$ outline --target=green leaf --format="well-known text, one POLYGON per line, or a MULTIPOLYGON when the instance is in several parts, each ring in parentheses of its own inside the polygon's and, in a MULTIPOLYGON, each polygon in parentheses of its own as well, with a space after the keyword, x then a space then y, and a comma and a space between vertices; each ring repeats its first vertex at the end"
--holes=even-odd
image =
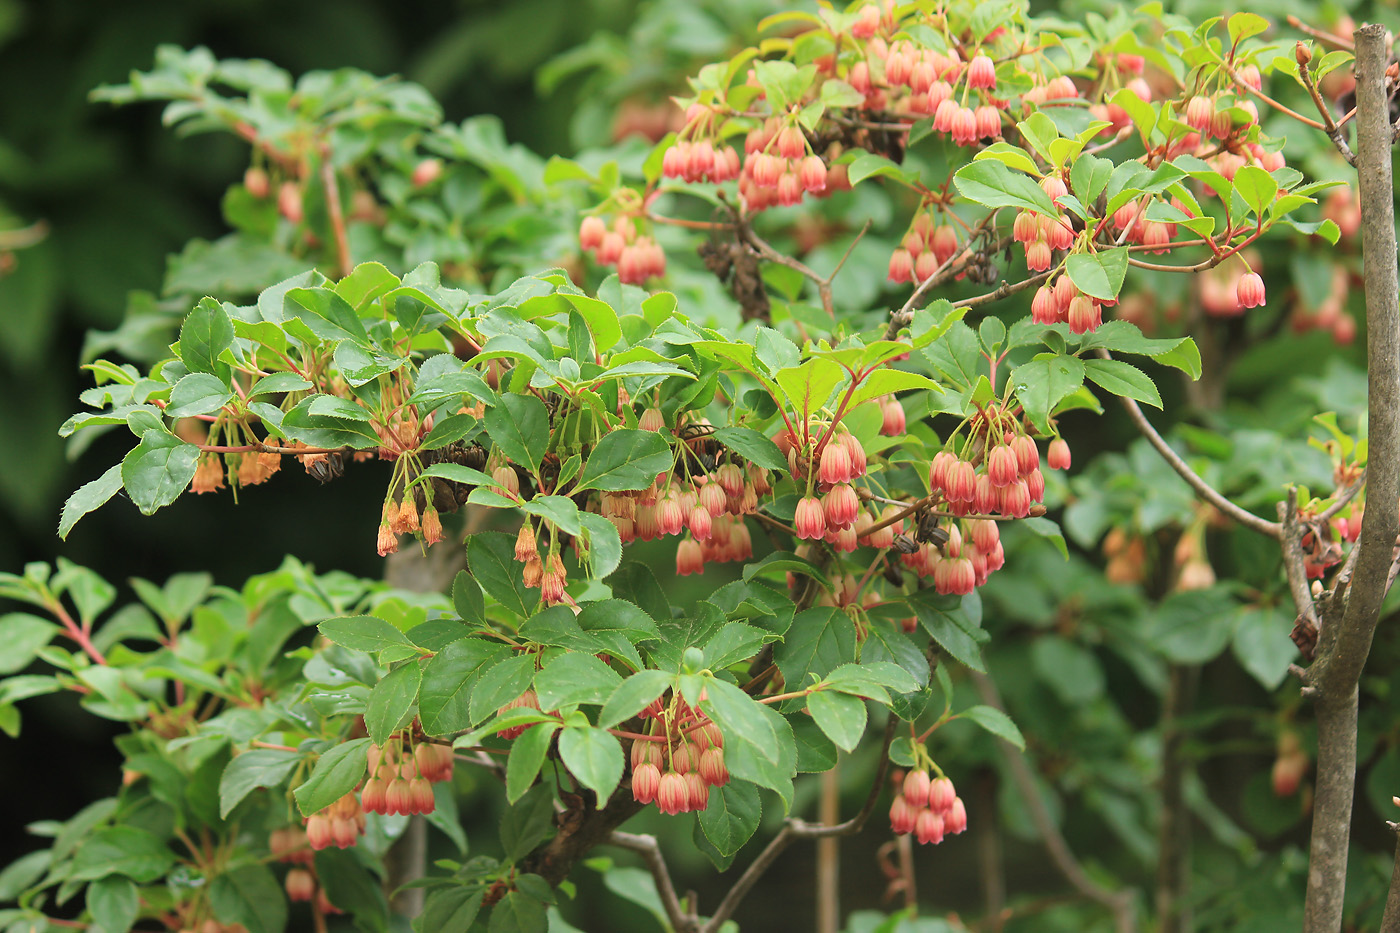
POLYGON ((164 840, 147 830, 131 826, 114 826, 98 830, 84 840, 75 853, 69 878, 75 881, 92 881, 113 875, 122 875, 142 884, 155 882, 175 865, 175 856, 164 840))
POLYGON ((514 560, 514 542, 510 536, 499 532, 486 532, 473 535, 467 540, 467 555, 469 568, 477 583, 504 608, 520 617, 529 617, 539 600, 538 593, 523 586, 523 565, 514 560))
POLYGON ((1237 660, 1266 690, 1276 690, 1287 675, 1288 666, 1297 658, 1297 647, 1289 636, 1292 626, 1292 619, 1277 607, 1262 608, 1250 607, 1239 612, 1232 640, 1232 650, 1237 660))
POLYGON ((382 745, 388 740, 389 736, 400 728, 410 716, 418 697, 422 672, 417 660, 410 660, 395 668, 375 685, 367 698, 364 720, 371 739, 377 744, 382 745))
POLYGON ((784 641, 774 646, 774 661, 782 672, 789 689, 800 689, 810 683, 813 676, 819 681, 840 665, 855 661, 856 641, 854 625, 845 613, 830 606, 803 610, 796 615, 784 641))
POLYGON ((1269 21, 1255 13, 1239 12, 1229 16, 1227 20, 1227 28, 1232 44, 1238 43, 1244 39, 1263 33, 1269 28, 1269 21))
POLYGON ((375 299, 384 295, 401 284, 400 279, 381 263, 375 262, 362 262, 354 267, 352 271, 335 285, 334 291, 354 309, 358 311, 375 299))
POLYGON ((412 642, 398 629, 388 622, 373 616, 356 616, 328 620, 318 623, 320 633, 333 642, 347 648, 371 653, 393 647, 412 646, 412 642))
POLYGON ((485 625, 485 611, 484 596, 480 587, 466 570, 457 572, 452 589, 452 595, 454 607, 460 617, 467 623, 479 626, 485 625))
POLYGON ((550 495, 548 496, 537 496, 522 506, 522 510, 526 513, 544 518, 563 531, 571 535, 581 534, 580 516, 579 509, 573 500, 565 496, 550 495))
POLYGON ((618 684, 603 706, 598 718, 598 727, 611 728, 636 715, 672 685, 673 675, 660 670, 646 669, 637 672, 618 684))
POLYGON ((417 933, 468 933, 476 919, 486 891, 457 885, 431 889, 427 895, 422 913, 412 921, 412 929, 417 933))
POLYGON ((60 630, 58 626, 48 620, 25 613, 11 613, 0 617, 0 634, 4 635, 0 643, 0 674, 11 674, 26 668, 41 649, 45 647, 60 630))
POLYGON ((1044 433, 1050 433, 1048 417, 1058 403, 1082 384, 1085 376, 1085 364, 1077 358, 1068 355, 1042 357, 1021 365, 1010 373, 1010 382, 1015 387, 1017 398, 1035 425, 1044 433))
MULTIPOLYGON (((791 808, 793 801, 793 788, 792 781, 797 769, 797 748, 793 729, 785 717, 767 706, 749 701, 754 710, 751 714, 755 721, 763 720, 772 736, 771 744, 764 746, 755 745, 742 735, 735 733, 721 723, 725 736, 725 760, 732 777, 737 780, 751 782, 776 792, 782 800, 785 808, 791 808)), ((713 682, 709 688, 713 696, 713 682)))
POLYGON ((585 535, 585 541, 591 574, 597 580, 608 576, 620 565, 622 556, 622 545, 619 532, 612 522, 598 514, 589 512, 582 512, 579 516, 585 535))
POLYGON ((1132 398, 1158 408, 1162 407, 1161 397, 1153 381, 1143 372, 1130 364, 1116 360, 1091 359, 1084 361, 1085 376, 1091 381, 1115 395, 1132 398))
POLYGON ((554 834, 553 819, 554 813, 553 806, 554 796, 551 788, 539 784, 513 804, 502 819, 500 835, 506 863, 514 863, 518 861, 554 834))
POLYGON ((556 723, 540 723, 528 728, 512 741, 509 756, 507 760, 505 780, 508 802, 515 804, 533 785, 560 724, 556 723))
POLYGON ((1074 193, 1082 203, 1091 205, 1106 188, 1115 166, 1111 160, 1089 155, 1085 155, 1076 159, 1071 170, 1071 187, 1074 193))
POLYGON ((283 933, 287 919, 287 902, 280 883, 265 865, 254 863, 219 873, 210 884, 208 896, 215 915, 224 924, 240 923, 251 933, 283 933))
POLYGON ((564 296, 584 320, 592 334, 598 353, 605 353, 613 348, 623 337, 617 313, 611 305, 601 300, 583 295, 570 294, 564 296))
POLYGON ((844 665, 831 672, 824 681, 830 689, 853 694, 887 703, 886 688, 897 693, 908 693, 918 690, 921 685, 919 681, 899 664, 885 661, 844 665))
POLYGON ((621 746, 616 737, 602 729, 591 726, 565 728, 559 737, 559 748, 564 764, 579 782, 596 793, 600 809, 612 794, 621 778, 624 765, 624 758, 621 746))
POLYGON ((883 368, 870 373, 851 396, 848 406, 848 410, 873 398, 910 390, 928 390, 941 394, 941 389, 938 384, 926 376, 908 371, 891 368, 883 368))
POLYGON ((313 384, 295 373, 289 372, 275 372, 258 380, 248 392, 248 397, 252 398, 259 395, 283 393, 308 390, 313 388, 313 384))
POLYGON ((170 403, 163 414, 170 418, 190 417, 215 412, 232 400, 234 394, 225 381, 216 376, 206 373, 190 373, 181 378, 171 391, 170 403))
POLYGON ((673 459, 671 448, 658 433, 631 429, 620 429, 605 436, 589 454, 576 490, 595 489, 606 491, 622 491, 644 489, 651 485, 659 474, 671 470, 673 459))
POLYGON ((623 680, 613 669, 593 655, 574 652, 558 656, 535 675, 534 685, 542 710, 548 712, 579 704, 603 705, 620 685, 623 680))
POLYGON ((550 432, 549 415, 542 401, 532 395, 507 394, 502 397, 499 405, 488 409, 485 416, 485 424, 488 435, 506 456, 516 463, 527 467, 533 472, 537 472, 549 442, 550 432))
POLYGON ((993 209, 1008 207, 1033 211, 1052 217, 1058 214, 1058 210, 1040 186, 1029 176, 1013 171, 998 161, 974 161, 963 166, 954 176, 954 183, 960 194, 972 201, 993 209))
POLYGON ((94 919, 96 929, 103 933, 127 933, 135 923, 140 909, 140 900, 136 886, 130 879, 119 876, 110 876, 93 882, 87 887, 86 904, 94 919))
POLYGON ((814 564, 804 558, 798 557, 795 553, 779 551, 771 553, 758 561, 746 564, 743 573, 743 581, 748 582, 759 576, 779 577, 790 572, 808 576, 825 586, 831 586, 829 579, 823 571, 814 564))
MULTIPOLYGON (((727 736, 740 739, 751 744, 761 757, 774 762, 778 760, 781 737, 766 713, 770 711, 736 686, 714 678, 709 678, 706 683, 707 698, 701 705, 727 736)), ((789 684, 795 685, 797 681, 788 680, 789 684)))
POLYGON ((1007 741, 1023 752, 1025 749, 1025 741, 1019 729, 1005 713, 995 707, 984 705, 976 705, 960 712, 957 718, 967 719, 975 723, 988 732, 1007 741))
POLYGON ((369 738, 361 738, 336 745, 320 755, 309 778, 293 792, 302 816, 309 816, 323 809, 350 792, 366 773, 369 738))
POLYGON ((1194 380, 1201 377, 1201 359, 1199 350, 1190 337, 1156 339, 1144 337, 1136 325, 1126 321, 1114 320, 1105 323, 1082 338, 1080 346, 1082 350, 1102 348, 1112 351, 1152 357, 1157 363, 1179 369, 1194 380))
POLYGON ((545 904, 517 890, 508 893, 493 908, 486 933, 546 933, 548 926, 545 904))
POLYGON ((754 785, 744 781, 731 781, 722 786, 711 788, 707 808, 698 814, 697 821, 706 838, 724 856, 734 855, 752 836, 760 823, 762 808, 760 793, 754 785))
POLYGON ((505 646, 474 638, 456 640, 439 652, 428 662, 424 670, 420 687, 419 715, 425 732, 434 736, 445 736, 471 728, 470 699, 482 667, 506 656, 510 650, 505 646))
POLYGON ((1278 190, 1277 181, 1263 168, 1253 165, 1245 165, 1238 169, 1233 179, 1234 189, 1258 217, 1263 218, 1273 202, 1278 190))
POLYGON ((727 427, 716 430, 711 436, 718 442, 738 454, 744 459, 766 469, 781 471, 788 471, 788 462, 774 442, 764 435, 750 428, 742 427, 727 427))
POLYGON ((216 363, 217 357, 225 350, 232 346, 235 334, 232 323, 222 306, 216 299, 207 297, 202 299, 193 311, 187 316, 180 329, 180 357, 189 371, 217 374, 216 363))
POLYGON ((814 692, 807 697, 807 707, 817 725, 836 745, 848 752, 853 751, 865 731, 867 711, 863 700, 855 696, 834 691, 814 692))
POLYGON ((231 811, 254 789, 277 786, 289 776, 302 758, 297 752, 273 749, 252 749, 234 757, 224 769, 219 786, 220 808, 220 819, 226 819, 231 811))
POLYGON ((776 382, 788 399, 792 409, 805 418, 825 406, 836 388, 847 375, 838 363, 826 358, 817 357, 808 360, 799 366, 782 369, 775 376, 776 382))
POLYGON ((58 532, 61 539, 65 539, 80 518, 103 505, 122 488, 122 464, 117 464, 105 471, 100 477, 81 486, 69 496, 63 507, 58 532))
POLYGON ((471 720, 473 724, 481 723, 508 703, 520 697, 528 688, 535 673, 535 659, 533 655, 518 655, 505 658, 488 667, 484 667, 472 692, 470 707, 471 720))
POLYGON ((720 670, 738 662, 752 658, 770 638, 769 632, 741 622, 731 622, 726 625, 707 642, 704 648, 705 666, 714 670, 720 670))
POLYGON ((900 181, 909 181, 909 176, 898 164, 885 157, 868 152, 860 152, 848 168, 848 177, 850 184, 855 185, 871 177, 888 176, 900 181))
POLYGON ((1128 265, 1126 246, 1089 253, 1075 253, 1066 258, 1066 270, 1072 282, 1081 292, 1104 301, 1115 301, 1122 286, 1128 265))
POLYGON ((1031 174, 1035 174, 1039 171, 1034 161, 1028 153, 1023 149, 1005 142, 998 142, 977 153, 974 157, 974 161, 978 161, 990 159, 1000 162, 1010 168, 1031 174))
POLYGON ((121 479, 128 496, 144 515, 150 515, 162 507, 170 504, 188 487, 196 471, 200 449, 163 430, 147 430, 142 436, 141 442, 124 457, 121 466, 121 479))
POLYGON ((290 318, 299 318, 319 339, 331 341, 349 339, 365 347, 369 346, 369 340, 363 323, 347 301, 330 289, 322 287, 306 288, 290 288, 285 295, 283 311, 290 318))
POLYGON ((932 589, 919 591, 910 597, 909 602, 920 622, 942 649, 965 666, 978 671, 985 671, 976 639, 969 632, 971 625, 962 609, 959 601, 937 596, 932 589))
MULTIPOLYGON (((388 933, 389 926, 388 905, 383 887, 354 850, 325 849, 315 854, 314 863, 317 878, 331 904, 353 916, 357 927, 365 933, 388 933)), ((426 817, 431 824, 438 810, 426 817)))

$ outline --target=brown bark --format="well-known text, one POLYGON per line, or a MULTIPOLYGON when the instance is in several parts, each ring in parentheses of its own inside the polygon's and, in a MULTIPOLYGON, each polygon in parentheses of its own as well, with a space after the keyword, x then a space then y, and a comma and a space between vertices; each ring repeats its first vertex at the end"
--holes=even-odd
POLYGON ((1316 660, 1306 673, 1315 701, 1319 744, 1304 933, 1336 933, 1342 924, 1349 837, 1356 773, 1357 685, 1369 651, 1386 589, 1398 523, 1397 497, 1400 493, 1400 315, 1392 172, 1393 133, 1385 72, 1390 58, 1385 26, 1374 24, 1355 31, 1357 87, 1357 157, 1367 320, 1369 444, 1367 505, 1355 557, 1355 568, 1344 607, 1331 607, 1320 628, 1316 660))

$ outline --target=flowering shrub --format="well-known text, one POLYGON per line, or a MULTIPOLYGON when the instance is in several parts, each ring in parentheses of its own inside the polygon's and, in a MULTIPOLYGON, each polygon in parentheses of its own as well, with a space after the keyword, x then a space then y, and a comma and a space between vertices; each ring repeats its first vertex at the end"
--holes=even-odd
MULTIPOLYGON (((1024 749, 1023 734, 995 702, 963 703, 954 683, 985 670, 982 588, 1009 560, 1002 529, 1019 528, 1066 547, 1046 508, 1048 471, 1069 471, 1074 458, 1058 420, 1112 397, 1163 407, 1146 365, 1200 377, 1203 357, 1190 336, 1149 337, 1120 302, 1129 273, 1200 272, 1206 313, 1233 317, 1267 304, 1251 246, 1276 229, 1338 241, 1337 219, 1308 220, 1326 183, 1308 183, 1259 122, 1268 72, 1319 81, 1347 59, 1279 56, 1257 38, 1269 24, 1250 13, 1197 25, 1141 13, 1087 26, 1030 18, 1019 4, 858 5, 771 18, 781 33, 693 76, 680 130, 661 139, 635 174, 615 162, 510 160, 482 123, 446 127, 420 88, 348 72, 290 81, 270 66, 162 49, 154 72, 98 93, 105 100, 168 99, 167 121, 226 128, 251 142, 256 156, 227 207, 241 229, 226 248, 266 239, 282 281, 201 299, 181 320, 168 354, 145 367, 102 359, 64 435, 104 425, 131 430, 131 451, 67 501, 59 532, 121 493, 147 515, 193 493, 249 495, 296 467, 327 484, 351 469, 383 477, 383 498, 357 508, 366 549, 465 549, 448 595, 422 597, 289 563, 234 592, 188 576, 137 587, 143 604, 106 615, 116 591, 86 568, 33 566, 0 582, 0 593, 46 612, 10 623, 53 672, 0 683, 5 727, 19 729, 18 700, 72 689, 95 714, 131 724, 124 789, 60 828, 54 847, 21 864, 14 923, 33 923, 83 889, 88 920, 105 928, 282 930, 289 900, 385 930, 389 908, 373 876, 406 815, 421 815, 465 851, 450 781, 458 764, 495 771, 509 803, 499 848, 415 882, 429 891, 416 929, 543 929, 557 889, 596 844, 646 845, 614 831, 643 808, 696 816, 696 844, 724 869, 757 831, 765 804, 787 815, 800 774, 825 771, 882 732, 881 762, 864 809, 843 825, 786 824, 782 838, 859 830, 885 788, 888 761, 906 770, 888 811, 892 831, 936 844, 979 819, 935 760, 942 727, 959 720, 1024 749), (881 186, 908 208, 878 269, 839 263, 823 276, 755 231, 762 215, 881 186), (710 308, 667 291, 667 234, 686 229, 734 303, 710 308), (673 539, 676 575, 729 573, 693 605, 673 605, 658 569, 627 558, 632 544, 673 539), (833 296, 836 276, 886 279, 901 298, 895 310, 843 307, 833 296), (597 268, 544 268, 576 218, 545 192, 593 197, 577 220, 577 247, 597 268), (541 203, 556 215, 527 260, 490 241, 496 225, 531 224, 541 203), (821 309, 776 308, 763 282, 790 274, 814 288, 821 309), (1033 298, 1020 317, 993 311, 1017 292, 1033 298)), ((1332 448, 1337 492, 1303 503, 1309 574, 1338 566, 1359 529, 1361 449, 1339 429, 1332 448)), ((1177 550, 1181 591, 1210 586, 1200 517, 1177 550)), ((666 907, 677 928, 718 930, 746 888, 731 903, 666 907)), ((1120 579, 1141 572, 1141 539, 1104 542, 1120 579)), ((1289 794, 1301 778, 1297 743, 1281 748, 1274 789, 1289 794)))

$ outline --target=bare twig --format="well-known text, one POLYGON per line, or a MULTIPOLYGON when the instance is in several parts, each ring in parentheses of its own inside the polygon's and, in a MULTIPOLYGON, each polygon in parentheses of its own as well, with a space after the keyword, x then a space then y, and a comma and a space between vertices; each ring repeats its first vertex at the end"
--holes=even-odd
POLYGON ((1008 283, 1004 282, 996 289, 989 293, 960 300, 952 304, 953 308, 976 307, 984 304, 998 301, 1008 296, 1041 284, 1050 278, 1057 270, 1051 269, 1015 283, 1008 283))
POLYGON ((49 231, 49 225, 44 221, 40 220, 25 227, 6 230, 0 230, 0 253, 27 248, 40 242, 46 237, 49 231))
POLYGON ((1364 468, 1356 480, 1339 493, 1333 504, 1317 516, 1315 521, 1319 523, 1327 522, 1345 507, 1365 485, 1366 479, 1366 472, 1364 468))
POLYGON ((323 184, 332 231, 336 247, 339 272, 341 277, 349 275, 353 268, 346 230, 344 215, 337 181, 334 169, 330 144, 323 142, 321 146, 321 179, 323 184))
POLYGON ((1302 532, 1297 512, 1297 487, 1289 487, 1287 501, 1279 503, 1277 508, 1281 526, 1281 543, 1285 570, 1294 602, 1300 617, 1316 631, 1320 629, 1320 621, 1311 593, 1304 565, 1305 561, 1301 546, 1302 532))
MULTIPOLYGON (((1135 400, 1123 395, 1121 400, 1130 417, 1143 435, 1167 462, 1196 492, 1199 497, 1242 525, 1267 536, 1278 539, 1283 531, 1278 523, 1265 520, 1242 508, 1217 491, 1202 478, 1177 454, 1148 421, 1135 400)), ((1098 355, 1104 359, 1112 359, 1107 351, 1100 348, 1098 355)))
POLYGON ((655 837, 647 834, 633 834, 614 830, 607 840, 609 844, 641 854, 654 878, 661 900, 674 933, 694 933, 698 928, 698 917, 684 909, 677 895, 663 855, 655 837))
MULTIPOLYGON (((1299 57, 1299 70, 1300 77, 1322 119, 1324 130, 1335 147, 1348 164, 1356 166, 1356 158, 1333 116, 1330 108, 1323 99, 1313 79, 1309 65, 1299 57)), ((1298 42, 1298 48, 1304 48, 1303 42, 1298 42)))
MULTIPOLYGON (((817 897, 816 933, 838 933, 840 926, 840 837, 827 837, 817 841, 816 893, 817 897)), ((839 819, 840 788, 839 763, 821 775, 820 819, 825 823, 836 823, 839 819)))
POLYGON ((866 801, 861 810, 849 820, 833 825, 813 824, 797 818, 791 818, 734 883, 715 912, 701 929, 701 933, 716 933, 737 908, 742 899, 785 849, 798 839, 818 839, 836 836, 852 835, 860 831, 873 811, 884 785, 889 763, 889 750, 899 719, 891 713, 887 723, 877 772, 866 801))
MULTIPOLYGON (((1054 864, 1075 889, 1083 895, 1107 908, 1114 914, 1117 933, 1131 933, 1136 930, 1136 893, 1133 889, 1108 890, 1089 877, 1049 815, 1024 756, 1004 739, 997 742, 1036 830, 1041 837, 1054 864)), ((989 677, 977 672, 971 672, 974 685, 985 703, 999 709, 1004 709, 995 686, 989 677)))
POLYGON ((1400 492, 1400 308, 1392 172, 1392 131, 1386 73, 1390 54, 1384 25, 1372 24, 1356 30, 1357 161, 1367 322, 1368 382, 1368 504, 1357 543, 1355 570, 1340 618, 1323 625, 1309 679, 1315 691, 1318 750, 1304 933, 1335 933, 1342 923, 1356 769, 1358 682, 1369 653, 1384 596, 1400 517, 1396 499, 1400 492))
POLYGON ((835 318, 834 301, 831 288, 832 283, 859 241, 871 227, 871 221, 867 222, 855 236, 842 257, 829 276, 821 276, 801 261, 786 255, 773 248, 767 241, 757 235, 746 221, 741 220, 739 214, 734 211, 740 237, 749 243, 766 260, 788 267, 810 280, 816 285, 824 309, 829 316, 835 318))

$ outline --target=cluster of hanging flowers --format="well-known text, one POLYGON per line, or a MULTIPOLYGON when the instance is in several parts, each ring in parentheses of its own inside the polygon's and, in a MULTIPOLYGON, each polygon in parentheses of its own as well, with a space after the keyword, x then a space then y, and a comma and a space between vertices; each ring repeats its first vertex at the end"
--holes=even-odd
POLYGON ((668 704, 659 697, 640 714, 650 721, 649 731, 650 739, 634 738, 630 749, 631 787, 635 801, 644 804, 654 803, 661 812, 670 815, 703 810, 708 807, 710 789, 728 784, 730 776, 725 764, 723 735, 716 724, 697 708, 692 707, 679 697, 673 697, 668 704))
POLYGON ((889 813, 892 831, 900 835, 914 834, 920 844, 939 844, 947 835, 961 834, 967 828, 967 815, 964 803, 957 795, 952 781, 940 772, 938 777, 931 778, 928 770, 920 768, 909 771, 905 776, 891 806, 889 813))

